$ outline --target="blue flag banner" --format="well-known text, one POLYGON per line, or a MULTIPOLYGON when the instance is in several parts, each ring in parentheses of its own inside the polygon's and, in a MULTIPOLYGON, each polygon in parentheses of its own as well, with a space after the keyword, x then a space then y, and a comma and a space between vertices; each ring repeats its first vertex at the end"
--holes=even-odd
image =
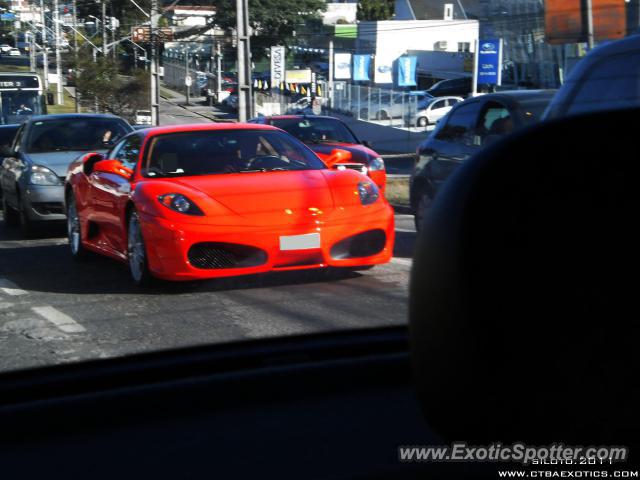
POLYGON ((478 41, 479 46, 477 56, 478 60, 477 73, 477 84, 501 85, 502 55, 502 43, 500 39, 487 39, 478 41))
POLYGON ((353 81, 369 81, 370 79, 369 73, 370 69, 371 59, 371 55, 353 55, 353 81))
POLYGON ((403 56, 398 59, 398 86, 416 86, 416 76, 417 56, 403 56))

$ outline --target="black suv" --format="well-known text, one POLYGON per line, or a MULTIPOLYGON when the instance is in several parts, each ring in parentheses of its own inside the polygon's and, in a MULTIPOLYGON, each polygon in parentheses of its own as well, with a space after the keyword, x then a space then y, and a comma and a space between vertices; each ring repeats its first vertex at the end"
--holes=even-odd
POLYGON ((438 82, 428 89, 427 92, 434 97, 449 96, 456 96, 467 97, 472 91, 472 77, 464 77, 455 79, 443 80, 438 82))
POLYGON ((554 94, 554 90, 520 90, 482 95, 471 98, 459 103, 439 122, 429 138, 418 147, 416 166, 411 179, 410 192, 410 200, 415 216, 416 228, 420 229, 424 215, 438 190, 452 173, 462 162, 488 144, 493 142, 518 128, 535 122, 539 120, 554 94))

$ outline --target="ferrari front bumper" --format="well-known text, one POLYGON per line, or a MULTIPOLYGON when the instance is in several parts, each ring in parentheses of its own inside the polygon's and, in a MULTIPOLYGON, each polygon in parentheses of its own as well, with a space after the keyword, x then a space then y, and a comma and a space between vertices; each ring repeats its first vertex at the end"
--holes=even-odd
POLYGON ((141 221, 148 257, 149 269, 159 278, 170 280, 189 280, 236 276, 274 271, 334 267, 359 267, 389 262, 392 256, 394 241, 394 218, 392 209, 387 203, 383 209, 378 208, 358 215, 356 222, 353 218, 334 222, 311 221, 304 225, 270 226, 222 226, 185 223, 181 225, 156 216, 141 215, 141 221), (212 256, 221 253, 225 258, 214 258, 209 268, 200 268, 194 264, 194 247, 201 251, 208 245, 214 245, 212 256), (290 238, 311 238, 319 244, 304 245, 299 249, 287 243, 290 238), (250 251, 251 261, 243 261, 231 264, 238 251, 250 251))

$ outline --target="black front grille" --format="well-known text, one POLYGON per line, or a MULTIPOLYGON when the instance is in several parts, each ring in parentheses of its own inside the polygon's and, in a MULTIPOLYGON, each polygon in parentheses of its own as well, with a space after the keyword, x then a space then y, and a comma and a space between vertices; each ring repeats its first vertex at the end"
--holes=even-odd
POLYGON ((364 232, 344 239, 334 245, 331 249, 331 256, 336 259, 362 258, 378 254, 383 250, 386 243, 386 235, 384 231, 379 229, 364 232))
POLYGON ((229 243, 215 242, 204 242, 195 244, 188 250, 188 259, 192 266, 203 269, 219 269, 238 268, 258 266, 265 263, 267 259, 267 254, 259 248, 243 245, 229 243))
POLYGON ((338 163, 337 165, 336 163, 334 168, 341 169, 350 169, 355 170, 361 173, 366 174, 367 170, 366 166, 364 164, 356 163, 338 163))
POLYGON ((64 207, 62 203, 50 202, 32 202, 31 205, 36 212, 41 215, 60 214, 64 214, 64 207))

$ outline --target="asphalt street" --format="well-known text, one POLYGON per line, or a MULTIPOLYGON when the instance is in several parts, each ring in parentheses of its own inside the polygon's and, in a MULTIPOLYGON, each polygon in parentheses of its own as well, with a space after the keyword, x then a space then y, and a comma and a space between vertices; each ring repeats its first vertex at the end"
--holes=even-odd
POLYGON ((131 284, 125 265, 97 256, 82 264, 74 263, 69 254, 63 225, 45 228, 35 239, 23 239, 17 230, 0 225, 0 370, 11 370, 188 346, 255 338, 406 323, 407 310, 407 287, 415 235, 410 215, 398 215, 395 257, 391 263, 363 272, 327 276, 318 271, 286 272, 189 284, 166 283, 146 291, 131 284))

